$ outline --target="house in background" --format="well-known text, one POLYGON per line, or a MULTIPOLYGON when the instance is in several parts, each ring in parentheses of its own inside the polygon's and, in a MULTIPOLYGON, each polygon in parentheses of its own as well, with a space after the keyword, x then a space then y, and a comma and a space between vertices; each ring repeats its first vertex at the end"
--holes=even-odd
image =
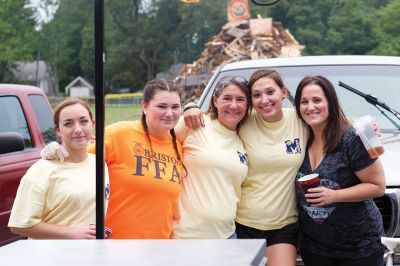
POLYGON ((33 85, 41 88, 45 92, 47 96, 54 96, 58 95, 58 91, 54 82, 54 78, 50 66, 46 62, 41 60, 34 61, 25 63, 21 62, 15 62, 16 66, 13 72, 15 79, 21 83, 26 84, 33 85))
POLYGON ((65 93, 70 96, 72 97, 83 98, 87 98, 94 95, 94 89, 92 85, 84 79, 79 76, 76 78, 70 83, 65 87, 65 93))

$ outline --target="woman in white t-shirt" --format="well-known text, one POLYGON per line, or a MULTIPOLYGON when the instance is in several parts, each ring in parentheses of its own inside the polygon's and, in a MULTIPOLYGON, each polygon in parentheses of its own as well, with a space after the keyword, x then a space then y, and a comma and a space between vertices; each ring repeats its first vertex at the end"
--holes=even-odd
MULTIPOLYGON (((69 98, 59 104, 54 113, 54 123, 56 132, 62 144, 69 154, 63 162, 56 160, 40 160, 31 166, 21 180, 8 225, 13 233, 22 235, 34 239, 95 239, 96 233, 95 189, 96 169, 95 155, 87 153, 87 143, 91 140, 94 122, 92 113, 87 103, 79 99, 69 98)), ((105 192, 105 207, 107 208, 109 193, 108 171, 105 164, 106 183, 105 192)))

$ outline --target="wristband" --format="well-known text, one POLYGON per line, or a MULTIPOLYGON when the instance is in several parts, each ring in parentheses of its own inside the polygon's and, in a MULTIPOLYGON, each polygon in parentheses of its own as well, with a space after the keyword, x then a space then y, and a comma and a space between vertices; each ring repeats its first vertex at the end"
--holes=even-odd
POLYGON ((195 108, 200 108, 196 105, 192 105, 184 107, 183 112, 184 112, 190 109, 195 108))

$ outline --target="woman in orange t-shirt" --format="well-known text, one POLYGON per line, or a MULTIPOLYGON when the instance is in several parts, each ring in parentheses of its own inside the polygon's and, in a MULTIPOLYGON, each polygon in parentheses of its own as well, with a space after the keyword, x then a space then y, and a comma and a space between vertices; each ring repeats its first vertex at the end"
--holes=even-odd
POLYGON ((123 121, 105 127, 105 160, 109 168, 110 180, 110 198, 108 210, 106 217, 106 226, 113 230, 112 238, 143 238, 162 239, 171 237, 173 219, 176 215, 178 197, 181 189, 182 173, 182 165, 181 161, 182 149, 175 136, 174 128, 181 114, 181 103, 180 92, 171 81, 159 80, 152 80, 145 85, 142 105, 142 121, 123 121))

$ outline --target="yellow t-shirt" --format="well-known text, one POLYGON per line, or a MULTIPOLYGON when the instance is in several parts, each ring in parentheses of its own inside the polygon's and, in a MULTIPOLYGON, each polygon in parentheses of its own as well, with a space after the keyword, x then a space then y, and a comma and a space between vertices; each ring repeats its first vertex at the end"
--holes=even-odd
POLYGON ((236 221, 241 224, 261 230, 270 230, 279 229, 287 225, 297 221, 297 209, 295 187, 295 180, 296 174, 304 159, 308 137, 308 131, 305 125, 297 115, 294 109, 284 109, 283 118, 281 121, 274 123, 266 123, 254 110, 249 119, 239 132, 248 155, 249 165, 249 172, 242 186, 242 195, 238 208, 236 221))
POLYGON ((210 238, 217 238, 228 239, 235 231, 235 224, 236 210, 240 197, 242 183, 247 174, 247 159, 242 142, 237 133, 229 130, 222 126, 218 120, 211 120, 209 116, 204 115, 205 127, 194 130, 187 129, 182 118, 176 127, 177 136, 183 143, 184 163, 189 174, 184 178, 182 190, 180 195, 178 207, 180 218, 174 221, 173 233, 175 238, 210 238))
MULTIPOLYGON (((40 160, 31 166, 27 172, 21 180, 14 203, 8 225, 9 227, 26 228, 32 227, 42 221, 45 222, 59 225, 70 226, 96 224, 96 200, 95 196, 96 188, 96 167, 95 156, 92 154, 88 154, 88 158, 81 163, 62 162, 55 160, 40 160)), ((105 211, 107 209, 109 190, 108 172, 105 166, 105 211)))
MULTIPOLYGON (((111 189, 109 206, 106 218, 106 226, 112 229, 112 239, 125 238, 151 238, 155 239, 170 238, 172 230, 172 223, 176 213, 178 197, 181 188, 182 170, 182 165, 178 160, 172 142, 171 136, 162 139, 150 134, 153 151, 152 155, 150 146, 140 121, 123 121, 111 125, 105 128, 105 158, 110 174, 110 181, 111 189)), ((178 142, 178 148, 181 155, 181 146, 178 142)), ((94 152, 94 147, 90 147, 90 151, 94 152)))

